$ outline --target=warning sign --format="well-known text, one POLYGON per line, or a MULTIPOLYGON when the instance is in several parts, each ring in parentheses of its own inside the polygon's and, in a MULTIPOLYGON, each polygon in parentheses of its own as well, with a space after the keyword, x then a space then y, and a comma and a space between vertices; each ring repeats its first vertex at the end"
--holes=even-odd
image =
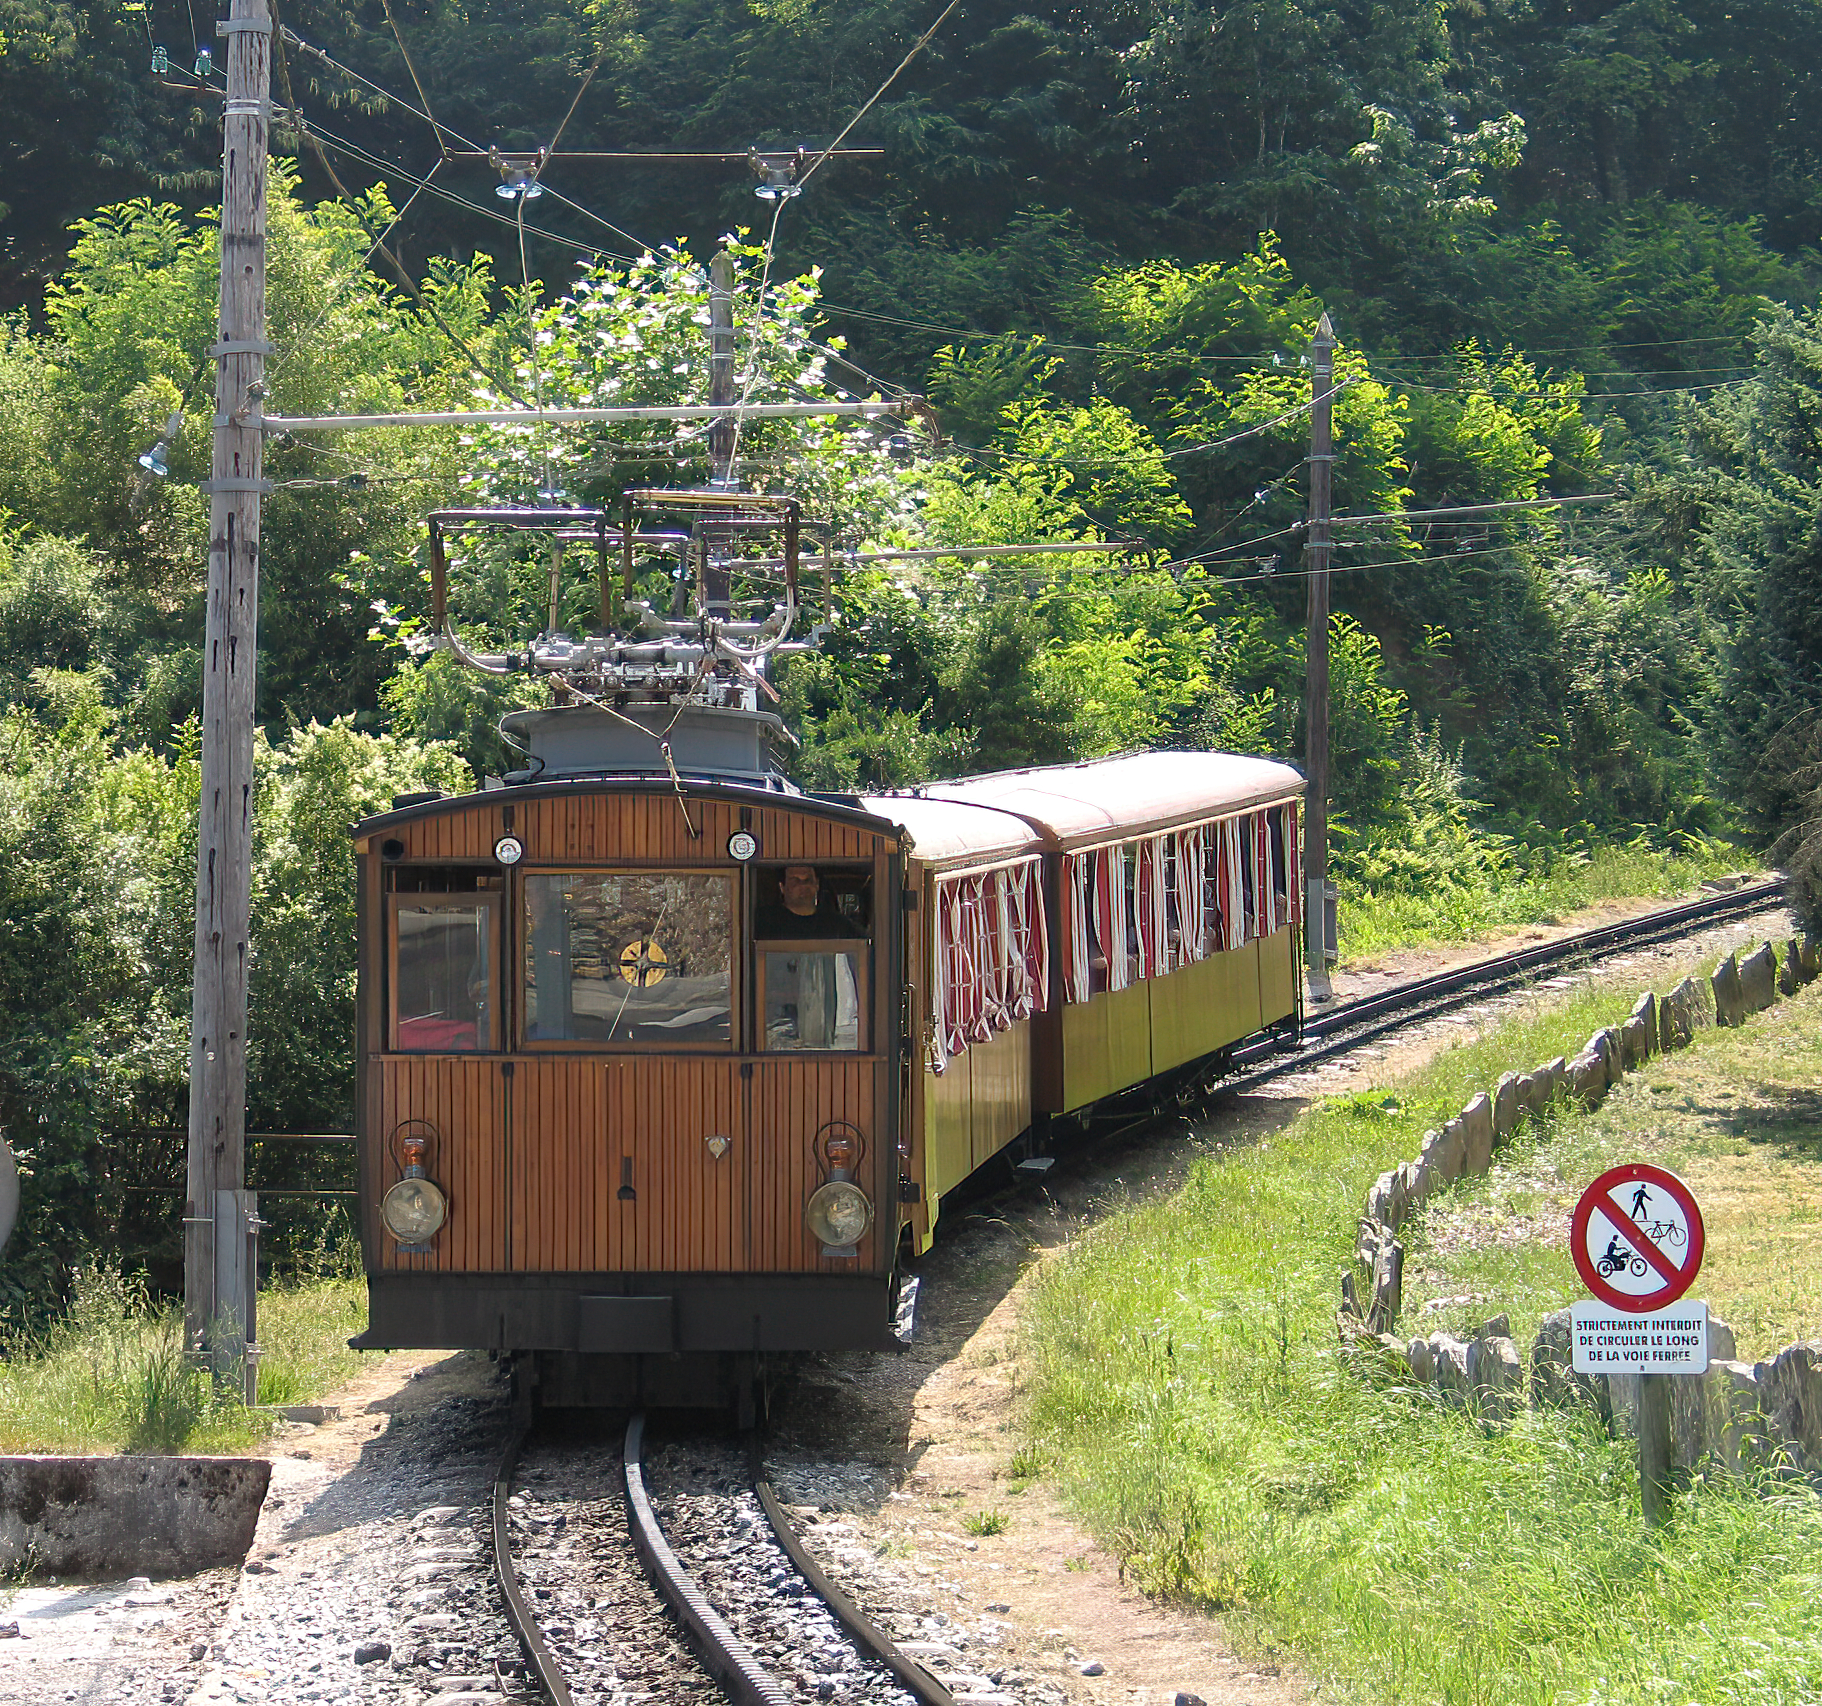
POLYGON ((1613 1309, 1601 1303, 1577 1303, 1571 1309, 1574 1369, 1581 1373, 1704 1374, 1708 1367, 1708 1308, 1706 1302, 1692 1301, 1644 1315, 1613 1309))
POLYGON ((1705 1235, 1701 1213, 1689 1188, 1674 1174, 1642 1162, 1609 1169, 1591 1184, 1578 1202, 1571 1221, 1571 1251, 1579 1273, 1591 1294, 1612 1311, 1641 1315, 1667 1308, 1689 1290, 1701 1266, 1705 1235))

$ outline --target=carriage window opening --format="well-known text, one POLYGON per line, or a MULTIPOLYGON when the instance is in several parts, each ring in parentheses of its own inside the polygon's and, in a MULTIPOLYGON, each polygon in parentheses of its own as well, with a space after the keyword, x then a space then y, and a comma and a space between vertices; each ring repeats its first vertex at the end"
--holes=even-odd
POLYGON ((567 1041, 640 1045, 650 1048, 729 1045, 732 1037, 732 877, 638 872, 530 875, 525 878, 524 1036, 527 1042, 567 1041))
POLYGON ((1286 855, 1286 842, 1284 817, 1282 811, 1273 811, 1270 815, 1271 876, 1280 914, 1284 914, 1288 906, 1290 879, 1286 855))
POLYGON ((761 1043, 767 1051, 860 1051, 868 1046, 866 979, 868 951, 865 943, 834 944, 819 940, 765 947, 758 956, 761 1043))
POLYGON ((762 940, 807 939, 869 939, 871 932, 872 902, 872 870, 865 866, 830 866, 806 862, 758 867, 755 873, 754 936, 762 940))
POLYGON ((1257 934, 1256 907, 1256 889, 1254 876, 1255 856, 1255 838, 1252 819, 1239 819, 1241 878, 1241 905, 1246 924, 1246 933, 1249 939, 1257 934))
POLYGON ((498 1047, 494 972, 495 900, 479 896, 453 900, 403 896, 393 903, 392 978, 393 1047, 402 1051, 489 1051, 498 1047))

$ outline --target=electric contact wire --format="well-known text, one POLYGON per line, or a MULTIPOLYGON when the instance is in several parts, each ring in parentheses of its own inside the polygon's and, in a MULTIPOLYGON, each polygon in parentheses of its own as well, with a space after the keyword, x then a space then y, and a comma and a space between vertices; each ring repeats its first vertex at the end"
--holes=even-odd
POLYGON ((391 0, 382 0, 384 14, 391 28, 408 72, 422 104, 422 115, 430 124, 436 136, 441 154, 446 161, 449 157, 449 148, 444 139, 444 131, 432 114, 429 100, 392 9, 391 0))
MULTIPOLYGON (((306 124, 296 102, 289 75, 288 57, 283 50, 283 34, 278 17, 277 0, 271 0, 272 21, 279 40, 274 56, 292 119, 301 137, 310 142, 317 159, 336 190, 365 231, 367 227, 358 202, 342 182, 317 135, 315 127, 306 124)), ((516 389, 497 380, 466 341, 461 338, 414 281, 396 255, 386 246, 383 236, 375 240, 374 249, 386 259, 406 290, 442 333, 466 357, 475 373, 504 389, 513 400, 522 404, 526 401, 516 389)), ((430 189, 429 179, 416 180, 419 189, 430 189)))
POLYGON ((915 42, 899 64, 874 93, 861 107, 837 136, 816 158, 798 181, 799 187, 807 184, 809 180, 882 97, 934 36, 948 17, 960 5, 960 0, 951 0, 934 22, 915 42))

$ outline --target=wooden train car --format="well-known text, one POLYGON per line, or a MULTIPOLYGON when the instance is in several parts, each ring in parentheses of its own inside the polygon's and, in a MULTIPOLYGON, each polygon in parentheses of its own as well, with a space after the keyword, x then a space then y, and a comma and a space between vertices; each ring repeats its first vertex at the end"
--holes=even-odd
POLYGON ((360 874, 359 1123, 363 1245, 371 1301, 363 1347, 478 1347, 530 1358, 545 1402, 749 1403, 770 1359, 795 1351, 890 1345, 909 1264, 929 1246, 944 1194, 997 1153, 1147 1082, 1203 1074, 1236 1041, 1297 1018, 1297 773, 1282 765, 1205 753, 1164 753, 971 779, 900 796, 822 797, 793 792, 759 758, 762 715, 698 707, 669 735, 678 768, 653 775, 648 754, 617 750, 608 714, 577 708, 514 715, 541 768, 460 798, 417 798, 355 827, 360 874))

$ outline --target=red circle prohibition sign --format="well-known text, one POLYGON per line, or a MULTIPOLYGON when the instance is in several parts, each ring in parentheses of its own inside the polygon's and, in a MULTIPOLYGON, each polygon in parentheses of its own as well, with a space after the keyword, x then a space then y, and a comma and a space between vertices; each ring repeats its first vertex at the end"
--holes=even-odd
POLYGON ((1700 1210, 1689 1187, 1674 1174, 1646 1163, 1630 1163, 1604 1171, 1582 1194, 1571 1220, 1571 1251, 1580 1276, 1595 1299, 1623 1312, 1644 1314, 1671 1304, 1687 1293, 1701 1267, 1706 1235, 1700 1210))

